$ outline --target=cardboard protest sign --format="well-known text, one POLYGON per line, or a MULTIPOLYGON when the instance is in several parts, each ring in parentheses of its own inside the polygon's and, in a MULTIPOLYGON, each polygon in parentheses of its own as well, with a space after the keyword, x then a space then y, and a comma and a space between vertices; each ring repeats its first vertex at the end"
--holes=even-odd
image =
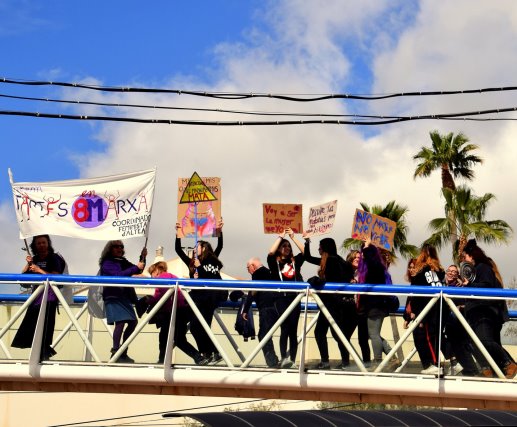
POLYGON ((191 178, 178 178, 178 198, 177 221, 180 225, 178 232, 179 238, 190 237, 195 237, 195 227, 197 222, 198 232, 198 236, 216 237, 217 233, 216 229, 218 224, 221 220, 221 200, 222 194, 221 189, 220 178, 216 177, 199 177, 196 172, 191 178), (197 203, 197 221, 194 213, 194 204, 197 203), (191 185, 189 188, 189 181, 191 185))
POLYGON ((353 222, 352 231, 352 238, 360 240, 366 240, 369 236, 373 245, 389 251, 393 250, 395 232, 397 224, 391 220, 356 208, 353 222))
POLYGON ((305 229, 305 235, 309 237, 326 234, 330 232, 333 226, 337 209, 337 200, 336 200, 310 208, 307 226, 305 229))
POLYGON ((12 183, 13 198, 20 231, 20 239, 42 234, 47 234, 95 240, 117 240, 145 236, 152 209, 156 169, 95 178, 45 182, 28 182, 12 183))
POLYGON ((302 233, 303 229, 302 225, 303 221, 302 214, 302 204, 279 204, 263 203, 263 212, 264 234, 280 234, 287 228, 291 228, 296 233, 302 233))

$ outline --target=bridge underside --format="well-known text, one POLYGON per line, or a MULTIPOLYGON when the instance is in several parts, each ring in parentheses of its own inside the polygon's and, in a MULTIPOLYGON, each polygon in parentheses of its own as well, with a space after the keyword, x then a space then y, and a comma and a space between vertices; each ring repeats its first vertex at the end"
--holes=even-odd
POLYGON ((502 380, 484 381, 459 377, 449 378, 437 378, 430 376, 415 376, 390 374, 382 375, 372 375, 359 373, 310 371, 301 373, 295 370, 272 371, 264 370, 240 370, 221 368, 208 368, 176 367, 164 370, 162 366, 139 365, 125 366, 92 366, 77 364, 44 364, 31 368, 23 364, 0 364, 0 391, 30 391, 177 395, 280 399, 365 403, 388 403, 400 405, 507 410, 517 410, 517 395, 514 383, 502 380))

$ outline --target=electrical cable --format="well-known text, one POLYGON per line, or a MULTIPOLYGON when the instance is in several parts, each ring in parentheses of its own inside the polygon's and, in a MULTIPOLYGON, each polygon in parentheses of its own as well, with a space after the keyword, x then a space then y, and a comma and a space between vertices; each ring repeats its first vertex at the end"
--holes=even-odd
POLYGON ((307 113, 277 112, 254 111, 232 110, 225 109, 205 108, 180 107, 140 104, 114 103, 72 100, 68 100, 47 98, 29 97, 0 94, 0 98, 4 98, 22 100, 47 102, 56 103, 62 103, 78 105, 90 105, 106 107, 120 107, 137 108, 191 111, 237 114, 252 115, 275 116, 287 116, 320 117, 376 117, 374 116, 369 116, 349 114, 307 113))
POLYGON ((19 85, 40 86, 54 86, 69 87, 100 91, 108 92, 143 93, 168 93, 180 95, 189 95, 231 100, 255 98, 267 98, 278 99, 297 102, 311 102, 332 99, 378 100, 400 97, 431 96, 456 95, 463 94, 475 94, 508 91, 513 91, 517 90, 517 86, 494 87, 475 89, 440 91, 416 91, 374 95, 342 94, 301 94, 295 95, 264 93, 215 92, 154 88, 128 87, 93 85, 89 85, 80 83, 41 81, 37 81, 21 79, 12 79, 1 76, 0 83, 19 85))
MULTIPOLYGON (((335 119, 331 120, 319 119, 297 120, 253 121, 218 121, 194 120, 153 119, 107 116, 58 114, 7 110, 0 110, 0 115, 33 117, 74 120, 99 121, 128 122, 135 123, 206 126, 223 126, 227 127, 238 126, 260 126, 293 125, 326 124, 372 126, 419 120, 455 120, 488 121, 497 120, 494 118, 475 118, 471 116, 491 114, 498 114, 506 112, 513 112, 517 111, 517 107, 511 107, 507 108, 503 108, 466 112, 423 115, 407 116, 353 116, 360 118, 356 120, 343 120, 335 119), (370 120, 363 120, 367 118, 370 120)), ((498 121, 515 121, 517 118, 511 118, 497 118, 498 121)))

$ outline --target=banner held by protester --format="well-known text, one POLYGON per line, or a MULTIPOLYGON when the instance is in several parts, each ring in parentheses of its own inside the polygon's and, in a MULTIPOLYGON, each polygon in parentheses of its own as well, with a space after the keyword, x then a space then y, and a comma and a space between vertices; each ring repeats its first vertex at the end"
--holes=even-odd
POLYGON ((97 240, 117 240, 147 236, 148 224, 150 220, 154 193, 156 169, 130 173, 93 178, 45 182, 26 182, 12 183, 14 206, 20 230, 20 239, 42 234, 46 234, 97 240))

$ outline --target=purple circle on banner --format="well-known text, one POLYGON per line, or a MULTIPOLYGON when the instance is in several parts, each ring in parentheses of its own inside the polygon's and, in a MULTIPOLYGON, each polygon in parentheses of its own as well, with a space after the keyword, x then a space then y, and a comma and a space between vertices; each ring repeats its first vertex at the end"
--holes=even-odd
POLYGON ((72 206, 72 216, 75 222, 80 226, 84 228, 93 228, 97 227, 103 223, 106 217, 107 209, 107 204, 104 199, 96 195, 86 195, 80 197, 75 200, 72 206))

